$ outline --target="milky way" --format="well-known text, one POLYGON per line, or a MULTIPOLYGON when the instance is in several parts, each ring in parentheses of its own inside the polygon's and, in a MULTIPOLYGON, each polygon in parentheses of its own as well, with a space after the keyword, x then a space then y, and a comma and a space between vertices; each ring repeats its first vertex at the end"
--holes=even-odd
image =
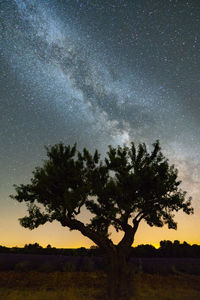
POLYGON ((12 184, 29 179, 33 167, 39 163, 44 156, 44 145, 49 145, 61 141, 71 144, 77 142, 79 148, 86 147, 92 150, 98 148, 104 154, 109 144, 114 145, 128 143, 133 140, 137 142, 145 142, 149 145, 157 139, 160 139, 163 150, 180 168, 181 177, 197 205, 199 194, 198 190, 200 175, 200 11, 199 0, 133 1, 48 1, 12 0, 0 2, 0 105, 1 117, 0 122, 1 178, 2 194, 0 201, 5 209, 9 204, 8 195, 12 190, 12 184))

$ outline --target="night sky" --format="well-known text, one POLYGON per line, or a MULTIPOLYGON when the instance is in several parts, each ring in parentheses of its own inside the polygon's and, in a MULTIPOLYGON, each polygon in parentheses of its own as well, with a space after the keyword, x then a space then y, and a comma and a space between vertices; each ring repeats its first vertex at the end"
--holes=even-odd
MULTIPOLYGON (((0 185, 0 244, 10 246, 22 246, 26 243, 38 242, 45 247, 49 243, 58 247, 89 247, 92 243, 80 234, 61 227, 58 223, 44 225, 32 232, 19 226, 18 218, 24 216, 26 209, 24 205, 16 203, 8 197, 14 192, 13 184, 28 183, 34 168, 41 164, 45 156, 44 145, 52 145, 61 141, 67 144, 77 143, 79 149, 86 147, 92 151, 96 148, 104 155, 109 144, 116 145, 131 142, 145 142, 150 146, 156 139, 160 139, 163 152, 178 168, 180 177, 183 181, 182 186, 193 198, 194 215, 190 216, 178 214, 176 218, 178 225, 177 231, 160 228, 151 228, 143 223, 137 233, 135 242, 157 244, 164 239, 177 240, 200 244, 200 21, 200 0, 109 0, 105 1, 53 0, 0 0, 0 185)), ((83 218, 87 219, 87 215, 84 211, 83 218)))

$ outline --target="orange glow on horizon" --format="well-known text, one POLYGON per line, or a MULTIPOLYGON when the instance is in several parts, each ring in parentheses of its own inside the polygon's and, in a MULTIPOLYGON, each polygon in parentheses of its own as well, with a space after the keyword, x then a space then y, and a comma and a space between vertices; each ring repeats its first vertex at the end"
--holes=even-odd
MULTIPOLYGON (((49 243, 52 247, 61 248, 78 248, 82 247, 89 248, 94 244, 91 240, 85 237, 79 231, 71 231, 67 228, 62 227, 58 222, 48 223, 33 230, 23 228, 19 223, 18 218, 23 216, 26 214, 26 210, 12 205, 9 212, 9 218, 5 215, 1 216, 0 237, 1 235, 0 245, 10 247, 24 247, 25 244, 32 244, 36 242, 43 247, 46 247, 49 243)), ((181 244, 185 241, 191 245, 195 244, 200 245, 200 235, 197 228, 200 228, 200 220, 198 215, 187 216, 181 213, 176 216, 175 220, 178 222, 178 226, 177 230, 168 229, 167 226, 160 228, 148 226, 145 222, 142 221, 136 233, 133 246, 144 244, 150 244, 158 249, 160 241, 165 240, 172 240, 170 241, 179 240, 181 244)), ((121 238, 124 232, 117 233, 113 230, 111 238, 116 245, 121 238)))

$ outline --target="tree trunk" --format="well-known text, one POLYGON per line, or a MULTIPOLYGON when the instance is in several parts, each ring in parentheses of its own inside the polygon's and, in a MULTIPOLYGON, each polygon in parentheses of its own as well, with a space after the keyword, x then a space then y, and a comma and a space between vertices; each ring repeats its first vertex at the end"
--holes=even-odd
POLYGON ((129 300, 131 296, 133 296, 132 292, 131 275, 131 270, 128 264, 128 255, 119 251, 115 249, 117 251, 112 251, 106 256, 105 260, 105 264, 107 275, 107 299, 110 300, 129 300))

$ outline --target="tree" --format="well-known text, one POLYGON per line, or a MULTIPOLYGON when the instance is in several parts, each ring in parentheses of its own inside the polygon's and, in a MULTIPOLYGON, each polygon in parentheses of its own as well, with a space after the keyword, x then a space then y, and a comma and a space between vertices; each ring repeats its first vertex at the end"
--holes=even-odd
POLYGON ((28 215, 20 219, 21 225, 32 230, 42 224, 56 220, 63 226, 72 230, 77 230, 90 239, 105 253, 105 263, 108 281, 108 299, 129 300, 131 291, 129 278, 130 272, 128 261, 135 234, 141 221, 145 220, 149 225, 161 227, 166 223, 169 228, 176 229, 177 225, 174 219, 174 212, 181 210, 188 214, 192 213, 191 198, 186 199, 186 192, 179 189, 180 182, 177 178, 178 172, 174 165, 169 165, 168 161, 163 155, 158 141, 153 144, 153 151, 148 151, 145 144, 139 144, 138 148, 132 142, 130 147, 124 146, 115 148, 110 146, 106 158, 102 161, 97 149, 93 156, 86 148, 81 152, 76 151, 76 146, 66 146, 61 143, 46 149, 48 158, 41 167, 37 167, 34 172, 30 184, 15 186, 16 194, 10 197, 20 202, 27 202, 28 215), (118 231, 123 231, 123 236, 119 244, 114 244, 109 235, 110 227, 114 227, 118 231), (89 223, 85 224, 77 218, 84 206, 92 215, 89 223))
POLYGON ((38 244, 39 243, 35 243, 33 244, 25 244, 24 249, 24 250, 29 252, 32 253, 40 253, 43 248, 43 247, 38 244))

